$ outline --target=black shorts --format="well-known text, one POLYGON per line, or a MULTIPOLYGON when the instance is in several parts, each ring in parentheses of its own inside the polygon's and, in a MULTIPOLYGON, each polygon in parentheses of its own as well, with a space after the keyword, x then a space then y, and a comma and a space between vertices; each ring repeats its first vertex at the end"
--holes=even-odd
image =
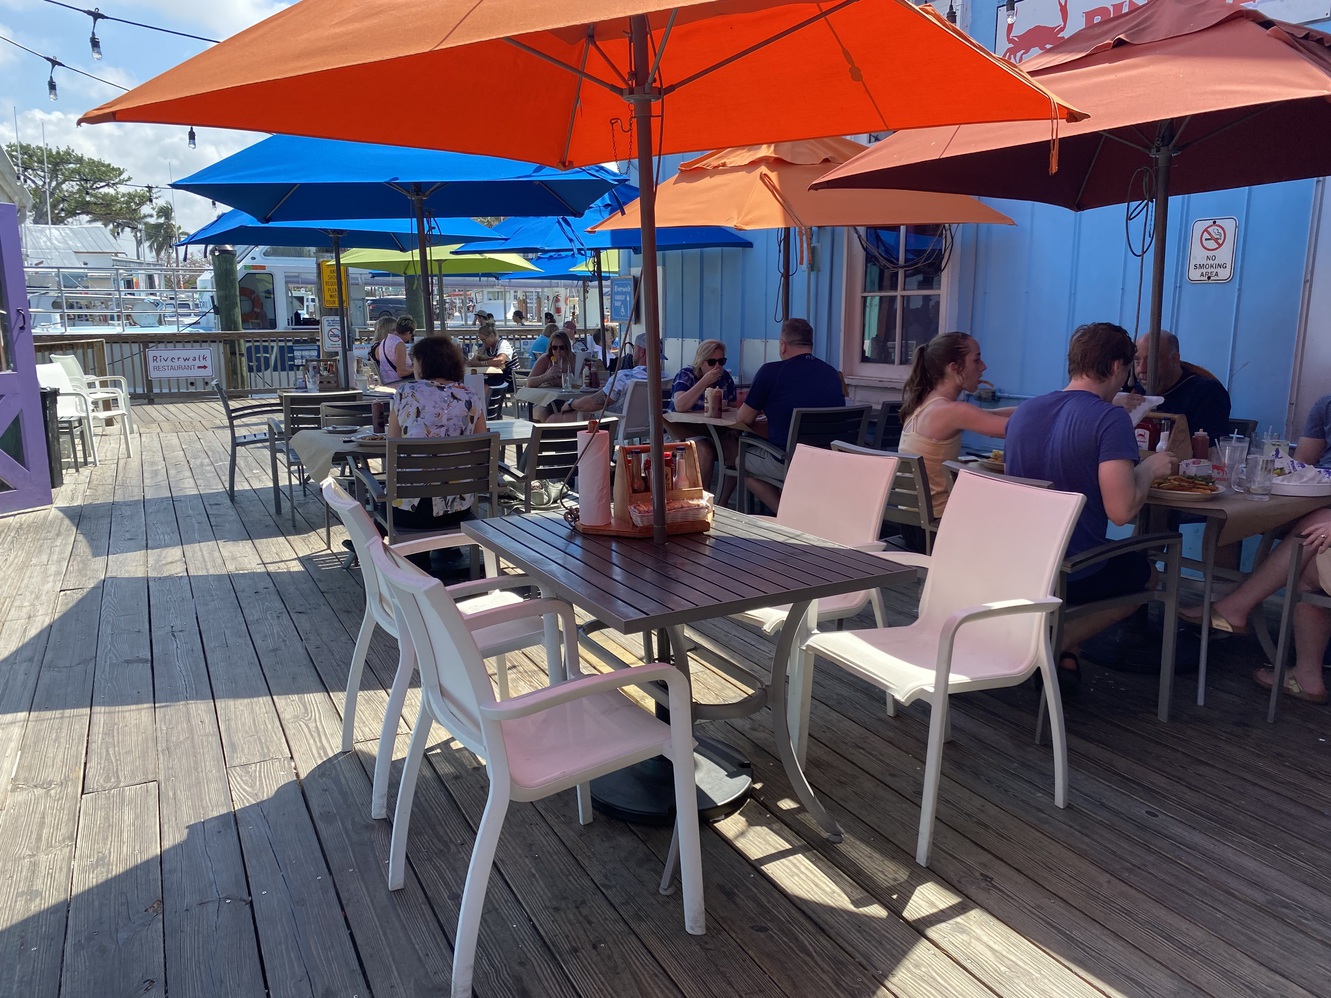
POLYGON ((1066 596, 1069 605, 1079 605, 1143 591, 1151 578, 1151 566, 1144 553, 1139 551, 1131 551, 1116 556, 1104 563, 1092 574, 1068 581, 1066 596))

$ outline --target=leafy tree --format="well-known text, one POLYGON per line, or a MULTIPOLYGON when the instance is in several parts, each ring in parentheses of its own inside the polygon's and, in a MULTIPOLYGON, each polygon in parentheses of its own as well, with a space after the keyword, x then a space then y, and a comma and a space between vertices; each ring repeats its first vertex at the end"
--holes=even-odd
POLYGON ((58 224, 77 219, 103 224, 117 234, 139 225, 150 198, 146 190, 129 188, 132 179, 123 169, 105 161, 78 153, 67 147, 46 149, 44 158, 42 147, 26 143, 10 143, 5 147, 11 161, 22 164, 19 179, 32 195, 34 223, 58 224), (49 190, 49 217, 47 195, 49 190))

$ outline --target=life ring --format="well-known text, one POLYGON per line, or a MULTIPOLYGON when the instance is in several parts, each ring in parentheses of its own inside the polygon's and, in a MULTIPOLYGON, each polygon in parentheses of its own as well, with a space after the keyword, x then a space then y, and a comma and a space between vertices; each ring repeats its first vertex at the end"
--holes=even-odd
POLYGON ((242 308, 241 321, 260 321, 264 319, 265 315, 262 298, 258 292, 252 288, 245 286, 240 286, 239 292, 242 308))

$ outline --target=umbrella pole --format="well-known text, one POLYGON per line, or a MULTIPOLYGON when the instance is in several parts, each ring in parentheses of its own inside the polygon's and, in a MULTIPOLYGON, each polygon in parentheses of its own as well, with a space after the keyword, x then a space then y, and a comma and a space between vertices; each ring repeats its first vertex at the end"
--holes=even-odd
POLYGON ((424 196, 418 188, 414 188, 411 197, 414 206, 417 225, 418 249, 420 265, 420 285, 422 289, 425 332, 427 336, 433 335, 434 328, 431 286, 431 279, 424 211, 424 196))
POLYGON ((791 264, 791 245, 792 231, 789 227, 784 232, 784 237, 781 241, 780 267, 781 287, 781 299, 782 319, 783 323, 790 318, 790 286, 791 264))
POLYGON ((600 250, 595 250, 595 272, 598 289, 598 298, 600 314, 599 325, 601 358, 603 366, 608 366, 608 354, 607 331, 604 292, 604 278, 602 264, 602 254, 600 250))
POLYGON ((1152 274, 1152 286, 1150 302, 1146 385, 1148 394, 1155 394, 1158 387, 1158 344, 1162 320, 1170 173, 1173 150, 1173 132, 1171 124, 1167 122, 1162 124, 1152 153, 1155 163, 1154 222, 1152 274))
POLYGON ((332 232, 330 235, 334 257, 336 294, 339 316, 341 349, 340 353, 341 383, 344 388, 352 387, 350 356, 351 352, 351 340, 348 313, 341 260, 341 232, 332 232))
MULTIPOLYGON (((661 346, 658 305, 657 260, 655 217, 656 194, 653 169, 651 106, 655 97, 651 79, 647 78, 652 61, 649 53, 646 15, 631 15, 630 22, 633 63, 638 80, 628 98, 633 103, 636 134, 639 175, 642 254, 643 260, 641 285, 647 346, 648 385, 659 386, 661 382, 661 346)), ((664 460, 662 411, 658 398, 655 404, 649 404, 650 481, 653 511, 653 541, 658 544, 666 543, 664 460)))

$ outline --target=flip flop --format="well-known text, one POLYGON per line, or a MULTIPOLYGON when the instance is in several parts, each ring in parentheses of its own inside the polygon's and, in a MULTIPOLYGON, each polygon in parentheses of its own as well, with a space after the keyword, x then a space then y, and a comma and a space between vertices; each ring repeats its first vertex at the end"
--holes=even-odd
MULTIPOLYGON (((1249 635, 1249 628, 1246 623, 1234 624, 1226 618, 1216 609, 1212 606, 1210 618, 1210 628, 1219 632, 1241 636, 1249 635)), ((1202 611, 1200 605, 1189 607, 1181 608, 1178 613, 1179 618, 1187 622, 1200 627, 1202 611)))
POLYGON ((1066 696, 1075 694, 1079 691, 1081 683, 1081 676, 1079 658, 1071 652, 1063 652, 1058 657, 1055 672, 1058 682, 1061 695, 1066 696), (1069 659, 1072 664, 1072 668, 1064 668, 1063 663, 1069 659))
MULTIPOLYGON (((1285 678, 1282 687, 1285 694, 1293 698, 1317 704, 1327 704, 1329 695, 1325 692, 1315 694, 1305 690, 1292 674, 1288 674, 1285 678)), ((1274 672, 1271 668, 1257 670, 1253 675, 1254 680, 1259 687, 1269 691, 1274 684, 1274 672)))

